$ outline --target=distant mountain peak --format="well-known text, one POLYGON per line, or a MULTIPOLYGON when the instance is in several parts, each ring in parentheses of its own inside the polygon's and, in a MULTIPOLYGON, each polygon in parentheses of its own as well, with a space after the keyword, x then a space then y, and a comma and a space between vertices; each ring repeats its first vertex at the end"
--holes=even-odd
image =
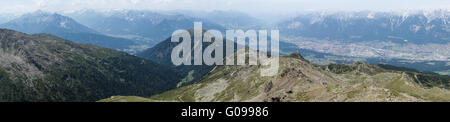
POLYGON ((52 34, 59 33, 99 33, 87 27, 81 24, 80 24, 74 20, 72 18, 61 15, 57 13, 52 13, 39 10, 32 13, 25 14, 19 17, 4 24, 0 25, 0 27, 16 30, 27 33, 31 34, 40 33, 48 33, 52 34))

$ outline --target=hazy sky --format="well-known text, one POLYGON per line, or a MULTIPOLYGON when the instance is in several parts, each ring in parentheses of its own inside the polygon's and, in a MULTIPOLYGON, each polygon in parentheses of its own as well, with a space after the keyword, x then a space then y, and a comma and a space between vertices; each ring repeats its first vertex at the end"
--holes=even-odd
POLYGON ((322 10, 346 11, 359 10, 366 10, 389 11, 401 9, 420 9, 441 8, 450 9, 450 0, 0 0, 0 13, 21 13, 34 11, 39 9, 52 12, 73 11, 83 9, 95 9, 99 10, 120 9, 138 9, 161 10, 182 10, 186 9, 191 10, 235 10, 245 12, 252 14, 256 13, 269 12, 275 13, 292 12, 322 10))

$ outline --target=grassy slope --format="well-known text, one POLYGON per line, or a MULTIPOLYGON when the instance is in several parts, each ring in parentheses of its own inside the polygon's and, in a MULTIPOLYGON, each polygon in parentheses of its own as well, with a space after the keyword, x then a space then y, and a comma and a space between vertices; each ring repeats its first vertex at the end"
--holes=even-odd
MULTIPOLYGON (((319 67, 313 66, 308 63, 292 58, 281 58, 281 65, 278 76, 272 77, 260 77, 259 73, 258 66, 245 66, 241 67, 223 66, 219 66, 209 75, 202 82, 162 93, 148 98, 153 100, 162 101, 196 102, 201 101, 283 101, 287 102, 292 101, 450 101, 450 91, 444 88, 434 87, 427 87, 416 81, 414 74, 399 71, 385 70, 376 66, 362 63, 358 63, 347 65, 331 65, 324 67, 319 67)), ((128 99, 126 96, 120 99, 128 99)))

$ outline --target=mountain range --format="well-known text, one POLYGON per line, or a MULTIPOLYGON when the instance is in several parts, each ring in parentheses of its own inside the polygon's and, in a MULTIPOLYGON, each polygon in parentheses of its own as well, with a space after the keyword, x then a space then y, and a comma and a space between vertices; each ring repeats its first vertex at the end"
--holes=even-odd
POLYGON ((417 69, 423 71, 429 71, 440 72, 445 74, 450 66, 450 53, 448 49, 450 45, 450 24, 448 23, 450 18, 450 11, 446 10, 416 10, 412 11, 376 12, 372 11, 350 12, 317 12, 305 13, 293 18, 287 20, 276 25, 280 30, 281 37, 283 41, 297 46, 292 48, 310 51, 318 53, 304 53, 305 57, 317 64, 340 63, 348 63, 360 61, 375 64, 387 64, 417 69))
POLYGON ((413 43, 417 44, 436 43, 440 44, 449 42, 450 24, 450 11, 444 10, 435 10, 433 11, 420 11, 388 12, 372 12, 368 11, 358 12, 347 12, 329 13, 325 12, 317 13, 309 13, 278 24, 281 33, 288 37, 297 37, 299 36, 342 41, 349 42, 372 41, 376 40, 383 41, 390 41, 398 43, 413 43))
POLYGON ((80 43, 91 44, 103 47, 120 50, 124 51, 132 46, 137 45, 134 41, 122 38, 118 38, 105 35, 92 29, 85 26, 77 22, 71 18, 55 13, 51 13, 40 11, 36 11, 36 12, 25 14, 21 16, 6 23, 0 25, 0 28, 4 28, 11 29, 19 31, 30 34, 36 34, 43 33, 55 35, 62 38, 76 42, 80 43))
POLYGON ((193 23, 197 21, 203 22, 203 29, 215 29, 224 31, 225 29, 223 27, 216 23, 205 19, 188 16, 182 14, 174 13, 170 13, 147 11, 130 10, 120 11, 116 11, 98 12, 89 10, 70 13, 66 14, 72 17, 76 20, 102 33, 134 39, 140 40, 142 44, 146 44, 151 47, 171 36, 174 31, 180 29, 192 29, 194 24, 193 23))
MULTIPOLYGON (((230 11, 219 11, 205 12, 183 11, 157 12, 141 10, 107 11, 103 12, 88 10, 61 14, 38 11, 20 16, 0 25, 0 35, 0 92, 0 101, 138 101, 178 101, 182 102, 207 101, 248 101, 271 102, 308 101, 450 101, 450 79, 448 75, 441 75, 434 73, 448 74, 450 65, 449 60, 448 40, 450 29, 448 22, 450 12, 443 10, 400 13, 362 12, 316 13, 304 14, 271 26, 246 14, 230 11), (179 29, 189 30, 192 36, 192 29, 195 21, 202 21, 204 30, 213 29, 223 31, 227 29, 257 29, 273 27, 280 29, 280 47, 281 53, 279 74, 271 77, 261 77, 258 69, 265 66, 206 66, 174 66, 171 62, 171 52, 178 43, 171 42, 172 32, 179 29)), ((203 50, 211 43, 203 43, 203 50)))

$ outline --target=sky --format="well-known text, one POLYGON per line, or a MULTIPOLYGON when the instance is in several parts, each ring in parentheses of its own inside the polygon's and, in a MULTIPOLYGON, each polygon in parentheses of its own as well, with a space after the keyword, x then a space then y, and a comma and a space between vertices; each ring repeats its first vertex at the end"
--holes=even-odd
POLYGON ((142 9, 159 11, 174 10, 204 10, 208 11, 217 10, 232 10, 244 12, 251 14, 272 13, 283 13, 309 11, 325 11, 329 10, 334 11, 360 11, 364 10, 381 11, 409 10, 414 9, 433 9, 437 8, 450 9, 450 0, 0 0, 0 13, 17 13, 21 14, 38 10, 42 10, 52 12, 67 12, 88 9, 100 10, 125 9, 142 9))

